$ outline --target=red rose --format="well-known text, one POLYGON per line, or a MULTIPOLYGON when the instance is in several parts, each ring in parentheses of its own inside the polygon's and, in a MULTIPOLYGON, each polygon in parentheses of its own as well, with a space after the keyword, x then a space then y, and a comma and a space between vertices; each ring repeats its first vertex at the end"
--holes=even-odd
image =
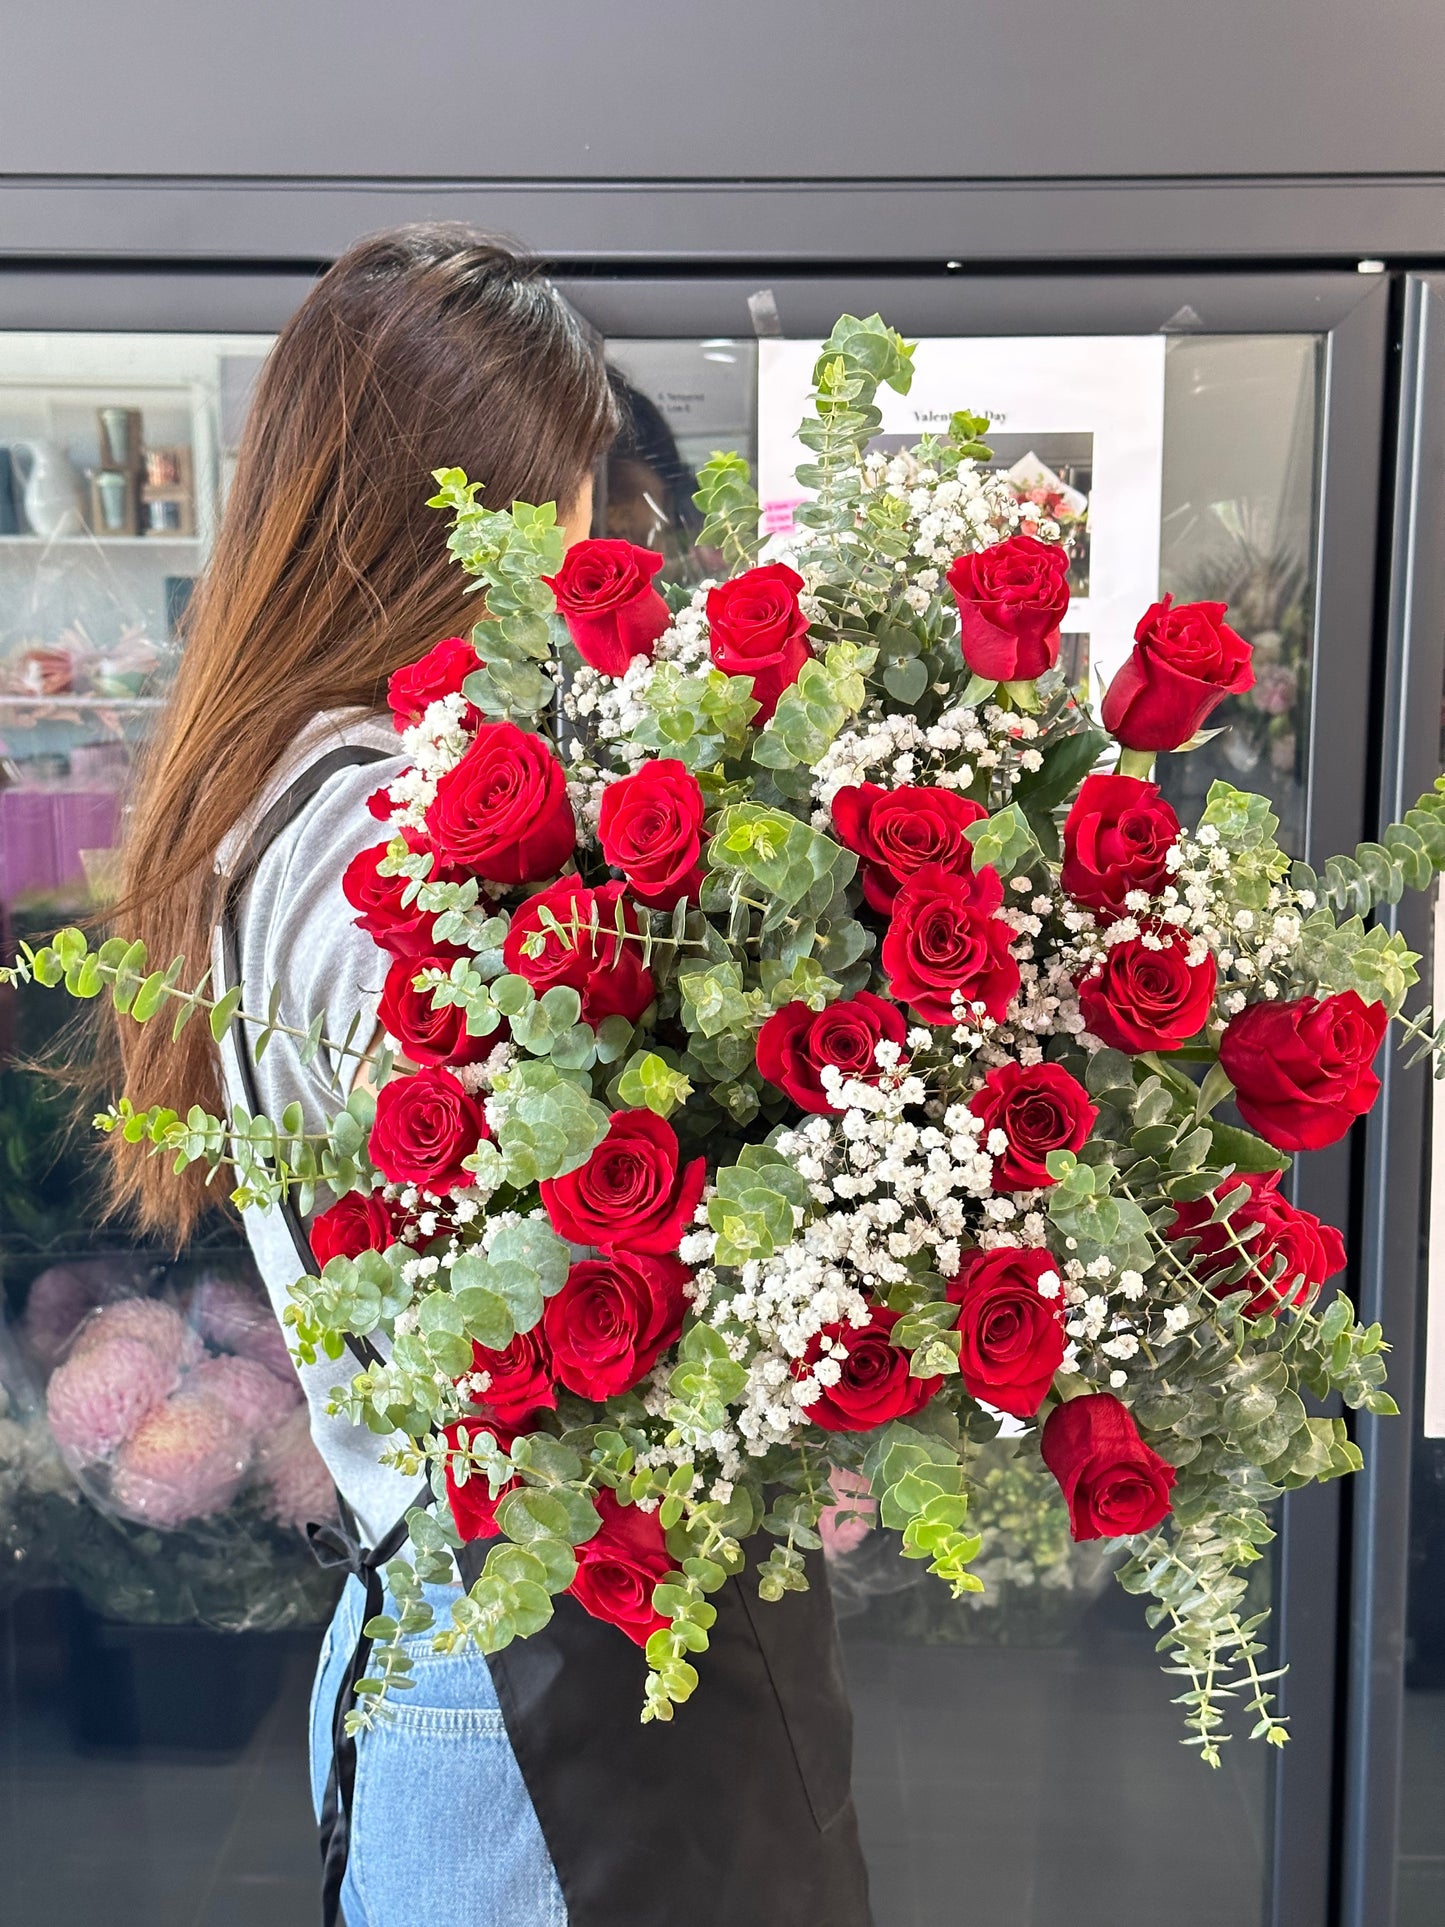
POLYGON ((1058 657, 1061 622, 1069 604, 1068 557, 1062 546, 1020 533, 978 552, 959 556, 950 567, 947 578, 958 605, 960 648, 966 664, 975 674, 996 682, 1032 681, 1054 665, 1058 657))
POLYGON ((602 795, 599 818, 599 839, 606 862, 622 870, 634 895, 646 905, 670 910, 682 896, 696 903, 702 877, 700 861, 706 807, 698 780, 680 760, 662 759, 644 765, 639 771, 607 786, 602 795))
POLYGON ((752 724, 761 728, 773 715, 783 691, 797 681, 802 668, 812 653, 807 641, 808 623, 797 598, 805 585, 802 578, 786 564, 774 563, 754 568, 710 590, 707 599, 711 657, 715 666, 730 676, 751 676, 753 700, 760 706, 752 724))
POLYGON ((485 1420, 504 1427, 521 1426, 532 1413, 557 1407, 557 1394, 553 1379, 551 1355, 541 1326, 516 1334, 505 1348, 495 1350, 473 1344, 472 1374, 486 1374, 489 1382, 485 1389, 468 1387, 469 1399, 485 1420))
POLYGON ((1086 778, 1064 824, 1061 885, 1072 899, 1085 907, 1115 916, 1124 914, 1126 893, 1137 890, 1156 897, 1168 881, 1167 852, 1179 840, 1180 823, 1172 807, 1163 799, 1156 784, 1117 774, 1091 774, 1086 778))
POLYGON ((965 1390, 973 1397, 1023 1420, 1036 1414, 1063 1359, 1066 1346, 1062 1289, 1056 1261, 1047 1249, 1002 1245, 967 1255, 958 1274, 947 1284, 946 1297, 959 1304, 960 1370, 965 1390), (1054 1296, 1048 1299, 1040 1293, 1040 1280, 1052 1273, 1054 1296))
MULTIPOLYGON (((364 849, 350 862, 342 876, 342 892, 348 904, 359 913, 354 920, 357 927, 373 937, 377 944, 396 956, 412 956, 432 949, 431 932, 435 913, 421 911, 414 900, 406 905, 401 899, 413 880, 401 875, 383 876, 376 867, 389 851, 387 841, 364 849)), ((433 877, 441 881, 442 873, 433 865, 433 877)))
POLYGON ((1314 1291, 1346 1266, 1347 1256, 1340 1232, 1278 1195, 1279 1171, 1262 1174, 1235 1174, 1220 1187, 1225 1196, 1245 1184, 1250 1196, 1235 1207, 1227 1223, 1210 1223, 1220 1194, 1177 1206, 1169 1237, 1197 1239, 1188 1262, 1192 1271, 1219 1297, 1249 1291, 1244 1315, 1253 1318, 1267 1312, 1277 1314, 1286 1304, 1303 1305, 1314 1291), (1242 1277, 1224 1277, 1241 1258, 1242 1243, 1250 1264, 1242 1277))
POLYGON ((820 1360, 843 1353, 840 1376, 832 1385, 821 1385, 816 1399, 804 1408, 809 1421, 828 1431, 861 1431, 917 1414, 943 1383, 941 1378, 910 1376, 911 1354, 889 1341, 900 1314, 882 1306, 874 1306, 867 1326, 858 1329, 845 1321, 826 1326, 811 1339, 804 1356, 793 1363, 794 1378, 811 1375, 820 1360))
POLYGON ((502 884, 534 882, 557 874, 575 849, 576 826, 562 764, 544 739, 507 721, 483 723, 459 763, 442 777, 426 814, 427 829, 440 860, 462 866, 482 878, 502 884))
POLYGON ((573 642, 585 662, 608 677, 620 678, 637 655, 651 659, 657 640, 671 624, 670 612, 652 581, 663 564, 664 556, 621 539, 593 539, 575 543, 567 552, 557 576, 541 578, 551 587, 573 642))
POLYGON ((594 1495, 602 1527, 589 1541, 575 1548, 578 1569, 569 1590, 589 1614, 615 1626, 636 1644, 644 1647, 651 1635, 669 1622, 651 1606, 653 1591, 674 1568, 658 1513, 643 1513, 634 1506, 622 1504, 611 1489, 603 1487, 594 1495))
POLYGON ((1009 949, 1015 933, 994 914, 1003 903, 1003 885, 996 871, 988 866, 964 878, 937 865, 925 865, 902 885, 892 907, 892 921, 883 941, 881 958, 893 999, 912 1008, 928 1024, 954 1023, 954 993, 961 995, 964 1007, 979 1002, 996 1022, 1002 1022, 1021 982, 1018 966, 1009 949))
MULTIPOLYGON (((518 1486, 518 1479, 508 1480, 493 1496, 487 1474, 472 1469, 464 1484, 454 1478, 451 1459, 449 1455, 445 1462, 445 1484, 451 1512, 458 1531, 465 1542, 499 1535, 495 1512, 503 1497, 518 1486)), ((502 1451, 509 1452, 517 1438, 531 1428, 523 1422, 514 1427, 489 1419, 461 1420, 443 1429, 450 1451, 463 1449, 482 1433, 491 1434, 502 1451)))
POLYGON ((872 908, 886 913, 891 908, 901 884, 925 865, 937 865, 956 874, 967 875, 972 869, 972 847, 964 833, 966 827, 987 816, 985 807, 950 790, 910 785, 888 792, 871 783, 839 789, 832 802, 833 825, 839 841, 861 857, 864 898, 872 908))
POLYGON ((824 1066, 836 1066, 848 1080, 876 1083, 880 1073, 874 1047, 883 1039, 902 1046, 906 1037, 906 1023, 899 1008, 872 993, 862 990, 815 1013, 804 1001, 791 1002, 768 1016, 756 1041, 756 1064, 763 1078, 786 1093, 802 1110, 821 1114, 834 1110, 825 1095, 821 1075, 824 1066))
MULTIPOLYGON (((507 970, 526 979, 539 997, 549 988, 559 984, 573 986, 581 997, 581 1020, 596 1028, 609 1016, 620 1014, 635 1023, 652 1001, 656 991, 650 972, 642 965, 640 944, 617 937, 615 924, 617 903, 623 900, 623 885, 614 883, 597 889, 585 888, 575 876, 567 876, 531 898, 514 913, 502 948, 507 970), (555 932, 543 931, 541 912, 544 907, 570 932, 575 919, 579 934, 564 943, 555 932), (543 945, 536 957, 525 954, 524 945, 528 936, 543 933, 543 945), (596 938, 590 934, 594 909, 600 931, 596 938)), ((636 929, 635 917, 625 909, 626 928, 636 929)))
POLYGON ((1088 1031, 1108 1046, 1127 1053, 1177 1049, 1202 1029, 1213 1011, 1217 977, 1214 959, 1208 952, 1196 966, 1186 961, 1190 940, 1168 934, 1167 926, 1145 926, 1145 934, 1110 947, 1101 970, 1079 983, 1080 1006, 1088 1031))
POLYGON ((439 642, 424 657, 393 672, 387 686, 388 703, 398 730, 419 721, 430 704, 452 694, 460 693, 465 679, 483 666, 471 641, 453 637, 439 642))
POLYGON ((1254 684, 1250 645, 1222 622, 1227 605, 1208 601, 1173 608, 1168 594, 1146 612, 1135 631, 1136 643, 1130 657, 1114 676, 1105 695, 1101 713, 1104 727, 1126 748, 1142 751, 1170 751, 1191 740, 1225 696, 1246 693, 1254 684))
POLYGON ((1080 1151, 1098 1114, 1083 1085, 1061 1066, 1048 1062, 1027 1066, 1012 1061, 990 1070, 983 1086, 970 1100, 969 1108, 982 1122, 984 1148, 988 1149, 992 1133, 999 1130, 1007 1142, 1001 1151, 989 1151, 994 1159, 992 1182, 995 1191, 1032 1190, 1053 1184, 1045 1166, 1048 1153, 1058 1150, 1080 1151))
POLYGON ((544 1332, 552 1352, 554 1374, 560 1383, 584 1398, 602 1400, 631 1390, 651 1369, 662 1350, 679 1336, 687 1304, 684 1289, 692 1274, 675 1256, 613 1251, 604 1257, 573 1263, 560 1290, 546 1304, 543 1319, 544 1332))
POLYGON ((397 1233, 392 1207, 376 1191, 368 1193, 349 1192, 314 1218, 309 1230, 309 1240, 319 1268, 338 1255, 353 1258, 368 1250, 382 1251, 396 1241, 397 1233))
POLYGON ((1039 1440, 1042 1459, 1059 1484, 1069 1508, 1071 1531, 1074 1540, 1125 1537, 1151 1529, 1168 1514, 1176 1470, 1144 1443, 1127 1408, 1109 1393, 1096 1393, 1074 1398, 1056 1408, 1048 1417, 1039 1440))
POLYGON ((617 1245, 631 1252, 674 1252, 696 1209, 705 1180, 706 1158, 700 1156, 682 1167, 677 1136, 672 1124, 648 1109, 614 1112, 608 1132, 583 1165, 563 1176, 540 1183, 542 1199, 555 1232, 572 1243, 609 1249, 617 1245))
POLYGON ((378 1090, 369 1146, 371 1159, 387 1180, 401 1184, 413 1184, 436 1193, 471 1185, 474 1175, 462 1168, 462 1159, 475 1151, 480 1141, 491 1136, 481 1107, 449 1071, 439 1068, 427 1068, 389 1080, 378 1090))
POLYGON ((1316 1150, 1339 1140, 1357 1117, 1371 1109, 1381 1085, 1371 1067, 1388 1025, 1388 1013, 1381 1002, 1366 1004, 1353 989, 1325 998, 1248 1005, 1228 1022, 1220 1047, 1220 1064, 1235 1086, 1237 1107, 1246 1125, 1281 1150, 1316 1150))
POLYGON ((507 1034, 502 1028, 482 1036, 467 1032, 465 1010, 457 1004, 434 1006, 432 991, 415 989, 415 979, 427 968, 449 972, 455 958, 469 954, 461 950, 396 958, 391 964, 377 1009, 378 1021, 399 1046, 406 1059, 418 1065, 481 1062, 507 1034))

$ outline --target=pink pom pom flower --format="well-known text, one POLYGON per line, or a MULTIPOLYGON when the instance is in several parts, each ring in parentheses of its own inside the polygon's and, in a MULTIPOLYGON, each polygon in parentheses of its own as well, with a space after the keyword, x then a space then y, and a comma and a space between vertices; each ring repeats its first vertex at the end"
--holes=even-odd
POLYGON ((174 1528, 189 1520, 210 1516, 230 1504, 250 1462, 250 1444, 243 1430, 219 1400, 206 1394, 181 1392, 148 1414, 116 1456, 110 1491, 118 1511, 157 1527, 174 1528))
POLYGON ((106 1344, 73 1355, 54 1371, 47 1387, 47 1413, 57 1446, 69 1463, 76 1465, 106 1458, 131 1436, 149 1412, 163 1401, 177 1383, 176 1369, 140 1339, 121 1336, 106 1344))

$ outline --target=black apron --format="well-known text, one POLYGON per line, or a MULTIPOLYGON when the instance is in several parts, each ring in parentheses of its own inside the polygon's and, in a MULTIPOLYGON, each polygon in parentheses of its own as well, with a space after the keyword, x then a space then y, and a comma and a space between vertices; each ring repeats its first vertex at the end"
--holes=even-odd
MULTIPOLYGON (((564 1594, 546 1628, 487 1657, 504 1720, 567 1904, 569 1927, 716 1927, 871 1927, 866 1877, 850 1790, 852 1722, 824 1561, 808 1556, 809 1591, 769 1604, 757 1599, 754 1563, 712 1597, 718 1616, 697 1666, 700 1686, 669 1723, 639 1721, 647 1663, 640 1648, 564 1594)), ((228 881, 221 928, 225 982, 240 983, 238 912, 245 885, 265 849, 338 769, 385 758, 380 749, 352 745, 328 752, 300 776, 262 818, 228 881)), ((322 1816, 323 1916, 328 1927, 338 1919, 357 1752, 343 1725, 370 1650, 363 1635, 342 1682, 333 1719, 334 1755, 322 1816)), ((350 1569, 368 1588, 368 1616, 381 1606, 380 1568, 404 1543, 395 1528, 375 1551, 361 1547, 354 1532, 330 1527, 313 1533, 319 1557, 350 1569)), ((281 1209, 304 1271, 315 1264, 304 1227, 289 1200, 281 1209)), ((476 1580, 492 1540, 463 1547, 458 1562, 466 1585, 476 1580)), ((249 1051, 242 1036, 236 1049, 244 1097, 259 1112, 249 1051)), ((364 1364, 377 1354, 360 1341, 351 1348, 364 1364)), ((454 1927, 469 1927, 460 1894, 454 1927)))

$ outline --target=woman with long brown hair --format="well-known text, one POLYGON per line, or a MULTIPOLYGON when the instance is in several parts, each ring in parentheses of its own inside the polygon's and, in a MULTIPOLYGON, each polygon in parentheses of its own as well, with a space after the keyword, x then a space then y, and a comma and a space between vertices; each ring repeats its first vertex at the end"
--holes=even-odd
MULTIPOLYGON (((214 558, 197 597, 174 699, 148 757, 126 838, 116 922, 158 955, 208 956, 254 1011, 279 983, 287 1016, 324 1014, 328 1037, 377 1034, 378 952, 341 894, 346 865, 380 837, 365 800, 402 768, 384 701, 388 675, 469 624, 478 611, 446 549, 444 520, 425 506, 432 469, 459 464, 482 483, 490 506, 557 501, 569 542, 588 533, 592 470, 616 433, 615 403, 599 350, 533 262, 467 229, 413 227, 358 244, 325 274, 278 338, 260 379, 214 558)), ((416 1485, 380 1462, 385 1441, 325 1409, 346 1369, 324 1362, 300 1369, 315 1436, 356 1530, 327 1540, 354 1568, 324 1645, 312 1708, 312 1783, 322 1827, 327 1917, 366 1927, 662 1927, 684 1903, 696 1926, 858 1927, 868 1915, 847 1783, 848 1731, 826 1588, 766 1610, 767 1633, 740 1606, 714 1634, 708 1713, 688 1709, 669 1731, 637 1726, 639 1654, 565 1598, 545 1632, 485 1661, 476 1650, 442 1660, 418 1641, 414 1691, 352 1746, 341 1722, 365 1646, 363 1624, 381 1600, 380 1557, 402 1545, 416 1485)), ((354 1079, 356 1062, 304 1063, 292 1039, 278 1032, 260 1064, 229 1035, 218 1058, 205 1027, 134 1026, 120 1020, 128 1093, 137 1106, 246 1103, 275 1117, 293 1101, 316 1131, 354 1079)), ((158 1160, 120 1157, 115 1187, 144 1225, 184 1237, 206 1202, 195 1173, 178 1179, 158 1160)), ((278 1314, 311 1259, 295 1214, 247 1209, 244 1227, 278 1314)))

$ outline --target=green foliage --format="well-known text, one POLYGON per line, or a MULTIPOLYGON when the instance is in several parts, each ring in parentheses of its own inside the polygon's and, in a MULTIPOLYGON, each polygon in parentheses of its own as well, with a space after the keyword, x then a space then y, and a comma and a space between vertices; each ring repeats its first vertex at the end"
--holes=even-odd
POLYGON ((608 1131, 609 1112, 590 1095, 590 1082, 583 1073, 563 1070, 551 1061, 520 1061, 495 1081, 495 1103, 502 1116, 494 1140, 484 1141, 466 1163, 488 1187, 504 1182, 520 1191, 543 1179, 561 1176, 583 1164, 608 1131))
POLYGON ((529 720, 540 715, 555 695, 555 685, 539 665, 550 665, 557 637, 551 620, 556 602, 542 575, 560 568, 565 544, 554 504, 534 507, 520 502, 503 511, 486 509, 477 499, 482 484, 469 481, 462 469, 435 470, 438 492, 427 505, 452 512, 448 551, 474 580, 472 590, 485 590, 487 617, 472 633, 486 667, 467 678, 463 692, 485 717, 529 720))
POLYGON ((623 1105, 633 1108, 647 1108, 666 1119, 692 1094, 693 1087, 689 1079, 656 1052, 642 1051, 633 1053, 624 1068, 617 1086, 617 1097, 623 1105))
POLYGON ((744 803, 725 807, 714 823, 706 851, 709 874, 704 887, 703 907, 718 909, 747 898, 752 888, 766 900, 756 906, 765 910, 763 931, 775 930, 792 917, 815 916, 825 911, 855 874, 857 857, 797 818, 760 804, 744 803))
POLYGON ((663 662, 655 666, 645 688, 645 715, 632 731, 632 740, 658 756, 680 760, 693 772, 709 769, 725 758, 740 758, 748 748, 749 724, 758 707, 751 695, 751 679, 729 676, 712 667, 696 675, 684 675, 675 663, 663 662))
POLYGON ((823 658, 805 663, 796 682, 784 691, 773 717, 752 742, 753 762, 777 770, 818 763, 847 721, 862 707, 866 694, 865 678, 877 659, 877 649, 839 641, 828 647, 823 658))
POLYGON ((714 452, 698 472, 698 488, 692 499, 705 518, 697 539, 698 546, 718 548, 729 565, 744 568, 754 565, 760 545, 760 511, 748 463, 737 453, 714 452))
POLYGON ((1445 869, 1445 777, 1440 777, 1399 823, 1386 827, 1379 843, 1360 843, 1351 857, 1338 856, 1328 859, 1322 881, 1304 864, 1295 864, 1290 877, 1296 889, 1312 891, 1324 904, 1351 917, 1362 918, 1382 904, 1397 904, 1406 889, 1427 889, 1436 874, 1445 869))

